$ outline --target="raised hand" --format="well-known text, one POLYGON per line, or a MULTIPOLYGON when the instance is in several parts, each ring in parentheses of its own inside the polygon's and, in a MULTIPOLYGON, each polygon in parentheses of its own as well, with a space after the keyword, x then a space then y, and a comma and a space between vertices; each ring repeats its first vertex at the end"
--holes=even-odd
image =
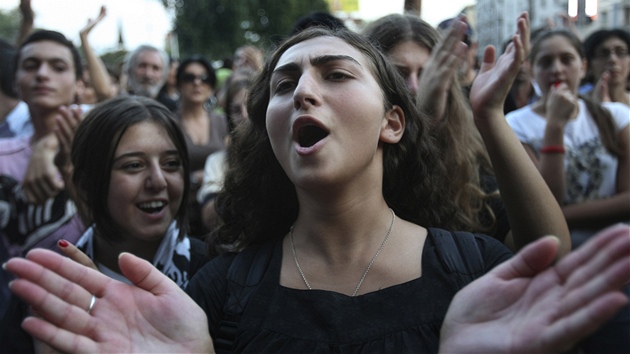
POLYGON ((53 132, 38 140, 32 147, 32 152, 23 181, 23 189, 26 197, 29 203, 40 204, 53 197, 66 187, 63 178, 55 164, 55 158, 59 149, 59 142, 53 132))
POLYGON ((596 84, 594 85, 593 90, 591 97, 597 102, 611 102, 612 100, 610 96, 608 83, 609 85, 610 75, 609 71, 605 71, 598 80, 596 84))
POLYGON ((68 160, 70 156, 72 144, 76 131, 83 120, 84 116, 80 107, 74 105, 70 107, 63 106, 59 108, 59 115, 57 115, 56 120, 57 126, 55 130, 55 134, 59 142, 59 153, 62 157, 57 157, 58 160, 68 160))
POLYGON ((12 291, 30 305, 43 318, 29 317, 22 323, 23 328, 36 338, 57 350, 65 352, 214 352, 207 325, 205 313, 173 282, 147 262, 130 254, 122 253, 119 259, 119 265, 124 274, 135 286, 119 282, 51 251, 37 249, 28 253, 26 259, 14 258, 5 263, 5 269, 20 277, 9 285, 12 291), (92 293, 97 298, 91 306, 92 293))
POLYGON ((511 86, 529 50, 529 18, 527 13, 522 13, 517 20, 517 31, 508 47, 495 63, 496 49, 491 46, 485 48, 481 67, 477 76, 473 83, 470 93, 470 102, 475 118, 494 116, 500 111, 503 118, 503 105, 511 86))
POLYGON ((552 237, 546 237, 526 247, 513 258, 467 286, 455 296, 445 319, 441 334, 441 351, 450 353, 465 352, 511 352, 534 353, 561 352, 568 350, 579 340, 594 331, 629 301, 619 289, 630 281, 630 228, 626 225, 617 225, 602 231, 587 243, 552 266, 558 247, 558 240, 552 237))
POLYGON ((460 20, 456 20, 451 26, 447 32, 432 50, 430 58, 424 65, 418 86, 419 88, 417 98, 419 107, 431 117, 436 122, 440 122, 444 117, 450 87, 457 78, 458 69, 466 58, 466 46, 462 41, 467 24, 460 20))
POLYGON ((33 147, 33 152, 28 164, 23 183, 24 192, 27 198, 30 203, 39 204, 44 202, 48 199, 53 197, 67 186, 64 180, 68 181, 67 171, 72 141, 77 128, 83 118, 80 107, 70 107, 61 106, 56 117, 56 126, 54 134, 49 134, 38 141, 33 147))
POLYGON ((87 36, 94 27, 104 18, 106 17, 107 11, 105 6, 101 6, 99 14, 96 19, 88 19, 88 21, 85 27, 80 30, 80 36, 82 37, 87 36))
POLYGON ((34 18, 34 12, 31 5, 31 0, 21 0, 20 3, 19 8, 24 20, 27 20, 32 22, 34 18))
POLYGON ((564 127, 573 117, 577 116, 579 109, 579 99, 569 88, 566 83, 560 82, 555 84, 550 89, 545 102, 545 115, 550 125, 556 125, 564 127))

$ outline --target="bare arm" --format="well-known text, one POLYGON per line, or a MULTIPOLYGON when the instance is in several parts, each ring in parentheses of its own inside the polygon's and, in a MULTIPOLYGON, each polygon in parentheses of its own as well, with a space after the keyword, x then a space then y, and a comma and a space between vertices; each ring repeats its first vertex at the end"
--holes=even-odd
POLYGON ((80 36, 82 47, 86 60, 92 84, 99 102, 114 96, 115 92, 112 88, 110 77, 104 64, 100 57, 96 55, 89 43, 88 37, 90 32, 106 15, 106 10, 105 6, 102 6, 98 17, 95 20, 89 19, 87 24, 80 32, 80 36))
POLYGON ((20 11, 22 15, 22 20, 20 26, 18 37, 16 41, 17 45, 19 46, 33 30, 34 26, 34 12, 31 6, 31 0, 21 0, 20 5, 20 11))
POLYGON ((529 46, 529 19, 525 13, 518 18, 518 31, 513 42, 495 64, 495 48, 491 47, 486 48, 481 69, 471 89, 470 98, 476 125, 484 141, 491 160, 501 195, 510 221, 512 237, 516 248, 520 249, 526 245, 546 235, 556 235, 560 241, 560 255, 566 255, 571 249, 570 234, 560 208, 549 189, 514 133, 507 123, 503 111, 503 102, 523 60, 529 46))

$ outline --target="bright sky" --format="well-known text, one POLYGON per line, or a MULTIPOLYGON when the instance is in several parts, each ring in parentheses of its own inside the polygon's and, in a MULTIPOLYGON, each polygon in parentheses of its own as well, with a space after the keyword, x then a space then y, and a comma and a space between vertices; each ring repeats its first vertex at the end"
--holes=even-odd
MULTIPOLYGON (((150 44, 160 48, 164 48, 164 39, 171 26, 171 18, 164 8, 160 0, 31 0, 33 9, 35 13, 35 27, 56 30, 62 33, 79 45, 79 31, 86 24, 88 19, 96 17, 102 4, 106 4, 108 13, 106 18, 92 31, 90 38, 93 48, 99 53, 105 52, 116 47, 118 39, 118 25, 123 28, 123 36, 127 49, 136 47, 141 44, 150 44)), ((456 16, 466 6, 476 2, 472 0, 449 0, 446 7, 442 1, 432 1, 424 0, 422 9, 423 19, 435 26, 444 19, 456 16)), ((367 20, 371 20, 387 14, 402 12, 404 0, 360 0, 360 6, 359 16, 367 20)), ((18 7, 20 0, 1 0, 0 9, 5 10, 10 10, 18 7)))

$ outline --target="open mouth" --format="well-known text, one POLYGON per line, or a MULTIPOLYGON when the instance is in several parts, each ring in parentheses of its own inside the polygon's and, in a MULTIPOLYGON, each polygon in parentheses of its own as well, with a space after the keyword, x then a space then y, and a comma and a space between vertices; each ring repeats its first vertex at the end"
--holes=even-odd
POLYGON ((302 147, 310 147, 314 145, 321 140, 328 136, 329 134, 328 132, 320 127, 313 125, 308 125, 301 128, 298 135, 298 144, 302 147))
POLYGON ((141 203, 137 205, 139 209, 146 213, 153 214, 155 213, 159 213, 166 205, 167 204, 161 201, 153 201, 151 202, 141 203))

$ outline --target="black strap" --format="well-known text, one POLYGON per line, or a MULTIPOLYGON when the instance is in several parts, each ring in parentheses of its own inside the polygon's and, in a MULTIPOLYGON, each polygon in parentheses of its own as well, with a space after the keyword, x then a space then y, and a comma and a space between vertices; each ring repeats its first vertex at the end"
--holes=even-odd
POLYGON ((241 317, 253 293, 262 279, 270 262, 276 242, 268 242, 260 246, 251 246, 240 252, 236 255, 227 273, 227 298, 223 308, 223 317, 219 325, 217 336, 213 340, 216 353, 231 353, 232 351, 241 317))
POLYGON ((466 285, 474 280, 484 272, 484 261, 473 233, 460 231, 454 232, 432 228, 430 233, 436 246, 436 251, 445 268, 454 275, 454 278, 460 288, 462 288, 466 285))

